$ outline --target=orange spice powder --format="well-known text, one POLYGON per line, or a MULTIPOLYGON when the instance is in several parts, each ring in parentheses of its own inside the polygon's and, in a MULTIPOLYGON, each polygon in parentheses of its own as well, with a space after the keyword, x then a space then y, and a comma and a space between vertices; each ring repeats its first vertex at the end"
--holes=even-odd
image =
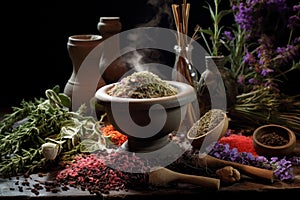
POLYGON ((121 133, 114 128, 113 125, 109 124, 101 128, 102 134, 105 136, 110 136, 111 138, 112 143, 113 143, 118 146, 120 146, 128 139, 127 136, 121 133))

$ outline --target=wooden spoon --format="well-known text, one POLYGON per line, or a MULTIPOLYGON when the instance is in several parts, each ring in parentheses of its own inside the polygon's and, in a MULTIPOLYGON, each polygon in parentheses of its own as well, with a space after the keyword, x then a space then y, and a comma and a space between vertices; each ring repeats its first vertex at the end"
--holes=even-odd
POLYGON ((220 159, 214 157, 209 155, 205 155, 205 156, 201 158, 199 156, 198 162, 197 164, 203 167, 219 167, 232 166, 232 167, 237 169, 238 170, 242 173, 249 176, 250 177, 262 179, 270 182, 273 183, 274 173, 273 171, 252 166, 238 163, 237 162, 227 161, 220 159))
POLYGON ((150 172, 149 177, 149 183, 153 185, 160 186, 165 186, 170 183, 173 182, 177 182, 188 183, 198 185, 200 186, 214 189, 219 190, 220 184, 220 179, 213 178, 209 177, 193 175, 176 172, 169 169, 163 167, 159 167, 150 172))

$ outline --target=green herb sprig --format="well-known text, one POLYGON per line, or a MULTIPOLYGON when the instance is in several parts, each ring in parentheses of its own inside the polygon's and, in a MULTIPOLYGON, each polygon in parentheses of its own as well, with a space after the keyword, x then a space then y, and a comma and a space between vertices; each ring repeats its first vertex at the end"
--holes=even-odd
MULTIPOLYGON (((221 26, 221 21, 224 17, 232 12, 231 10, 220 10, 219 8, 221 1, 222 0, 214 0, 212 5, 210 5, 207 1, 207 7, 204 7, 209 11, 213 26, 212 28, 210 27, 206 29, 202 28, 200 25, 196 25, 194 35, 196 35, 200 34, 205 44, 208 51, 209 55, 214 56, 218 56, 222 54, 220 50, 222 44, 222 40, 221 35, 223 28, 223 26, 221 26), (209 41, 208 39, 210 39, 210 43, 209 41)), ((196 38, 198 39, 201 37, 197 36, 196 38)))
POLYGON ((65 95, 59 92, 59 87, 57 86, 52 89, 45 90, 46 98, 35 99, 32 101, 27 101, 23 100, 20 107, 13 107, 13 112, 10 114, 6 114, 1 121, 0 130, 0 150, 1 154, 0 159, 0 176, 8 176, 15 175, 18 173, 26 172, 33 170, 34 166, 38 166, 44 162, 40 149, 46 138, 59 133, 61 128, 61 127, 72 124, 72 113, 68 112, 68 107, 70 104, 70 99, 65 95))
POLYGON ((59 87, 57 86, 52 89, 45 90, 46 98, 35 99, 34 101, 23 101, 20 107, 14 107, 12 114, 6 114, 1 121, 0 128, 0 149, 1 153, 0 158, 0 177, 9 177, 23 173, 29 174, 39 170, 43 170, 58 166, 72 160, 77 155, 81 153, 92 153, 96 151, 107 150, 106 147, 110 145, 109 140, 103 136, 100 127, 104 117, 103 115, 100 120, 96 120, 93 116, 84 115, 87 109, 85 104, 81 105, 76 112, 69 110, 70 106, 70 98, 64 94, 59 92, 59 87))

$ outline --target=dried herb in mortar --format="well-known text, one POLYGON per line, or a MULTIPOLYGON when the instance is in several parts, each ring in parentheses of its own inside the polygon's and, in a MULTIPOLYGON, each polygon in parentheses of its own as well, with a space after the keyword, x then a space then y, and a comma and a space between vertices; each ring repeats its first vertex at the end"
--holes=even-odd
POLYGON ((177 89, 172 86, 165 81, 160 78, 159 77, 159 76, 151 72, 146 71, 143 71, 139 72, 135 72, 132 74, 124 78, 119 82, 116 83, 113 88, 109 90, 108 94, 112 96, 118 97, 131 98, 135 98, 139 99, 146 98, 154 98, 174 95, 178 93, 177 89))

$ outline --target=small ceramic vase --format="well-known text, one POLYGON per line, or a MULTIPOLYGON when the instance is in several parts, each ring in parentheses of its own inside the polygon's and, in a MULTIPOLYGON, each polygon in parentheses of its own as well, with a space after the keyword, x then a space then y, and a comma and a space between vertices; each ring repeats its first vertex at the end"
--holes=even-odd
MULTIPOLYGON (((83 34, 85 35, 73 35, 68 38, 67 48, 72 64, 73 69, 70 77, 64 88, 64 93, 69 96, 72 101, 73 92, 74 94, 74 89, 81 86, 93 88, 98 88, 106 84, 104 80, 100 77, 98 84, 96 83, 97 86, 89 86, 83 85, 83 83, 77 78, 77 74, 79 71, 81 66, 85 59, 92 50, 98 45, 102 42, 102 37, 99 35, 87 34, 83 34)), ((99 61, 101 55, 97 55, 95 59, 99 61)), ((93 65, 92 69, 98 68, 98 66, 94 67, 93 65)), ((96 65, 100 62, 95 62, 96 65)), ((80 106, 81 105, 77 105, 76 107, 80 106)))

